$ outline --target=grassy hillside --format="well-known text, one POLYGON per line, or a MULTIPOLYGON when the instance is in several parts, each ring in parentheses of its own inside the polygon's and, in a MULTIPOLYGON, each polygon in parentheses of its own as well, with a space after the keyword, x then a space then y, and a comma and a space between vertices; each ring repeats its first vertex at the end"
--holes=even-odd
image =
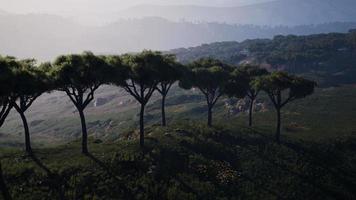
MULTIPOLYGON (((1 160, 6 182, 14 199, 52 199, 64 197, 68 199, 156 199, 165 199, 356 199, 355 189, 356 183, 356 140, 355 136, 356 130, 356 88, 351 85, 338 88, 318 89, 314 95, 286 107, 283 113, 283 143, 279 146, 273 141, 274 125, 274 111, 270 110, 255 114, 255 127, 251 129, 245 126, 248 117, 244 114, 230 116, 224 106, 224 99, 219 103, 214 111, 215 127, 210 129, 205 126, 205 110, 203 98, 196 94, 173 94, 168 98, 169 128, 159 127, 159 119, 158 100, 150 104, 146 118, 148 122, 146 140, 146 149, 144 153, 139 149, 135 121, 131 121, 131 126, 118 126, 121 134, 110 137, 99 137, 93 134, 89 145, 90 157, 80 154, 80 141, 64 142, 60 145, 35 148, 35 158, 26 157, 19 147, 2 147, 1 152, 1 160)), ((116 120, 120 120, 117 116, 134 115, 131 111, 111 115, 116 120)), ((100 121, 99 117, 104 115, 92 115, 88 123, 100 121)), ((65 123, 79 125, 78 121, 69 120, 65 123)), ((262 95, 261 100, 266 98, 262 95)))
MULTIPOLYGON (((345 34, 322 34, 306 36, 277 36, 273 39, 265 39, 247 40, 243 42, 226 42, 207 44, 193 48, 172 50, 167 53, 176 54, 179 61, 186 63, 202 57, 214 57, 230 64, 251 63, 259 63, 263 66, 275 70, 282 69, 317 81, 321 87, 340 86, 347 84, 355 84, 356 69, 354 64, 356 51, 355 40, 356 36, 353 31, 345 34)), ((64 93, 54 92, 50 94, 44 94, 37 100, 26 114, 28 118, 33 139, 37 146, 61 144, 76 139, 81 136, 78 113, 68 97, 64 93)), ((86 111, 89 133, 100 139, 109 140, 118 138, 122 134, 137 127, 138 112, 137 103, 124 91, 112 86, 103 86, 95 95, 97 104, 91 104, 86 111)), ((197 91, 185 91, 175 86, 169 94, 168 100, 169 119, 174 120, 187 117, 194 119, 202 119, 205 115, 204 100, 197 91)), ((307 118, 317 119, 321 124, 330 122, 323 118, 329 116, 328 112, 320 118, 318 114, 323 112, 325 105, 330 105, 332 110, 330 116, 339 115, 351 112, 346 108, 341 108, 347 100, 354 100, 353 88, 339 88, 320 92, 314 96, 322 95, 317 102, 307 102, 314 105, 312 109, 315 115, 307 118), (335 103, 325 102, 324 94, 336 99, 335 103), (352 93, 339 101, 338 96, 352 93), (346 90, 346 94, 341 93, 346 90)), ((13 111, 8 118, 4 126, 0 128, 0 145, 13 146, 22 146, 23 136, 22 124, 17 113, 13 111)), ((152 124, 159 122, 159 96, 156 92, 146 113, 146 121, 152 124)), ((310 135, 308 131, 312 131, 320 124, 310 124, 307 128, 300 127, 291 121, 291 126, 295 126, 303 132, 310 135)), ((229 111, 224 108, 224 101, 221 101, 216 110, 221 117, 229 111)), ((273 117, 273 113, 261 114, 261 124, 272 124, 264 119, 267 115, 273 117)), ((349 119, 340 115, 340 124, 344 124, 349 119)), ((336 129, 327 127, 326 131, 336 129)))
POLYGON ((302 142, 291 137, 285 137, 281 145, 275 144, 269 133, 260 129, 236 128, 234 120, 229 121, 227 127, 225 123, 210 129, 199 123, 174 124, 165 130, 155 125, 147 129, 146 145, 145 154, 140 151, 137 140, 124 140, 113 142, 102 142, 98 140, 91 140, 90 145, 91 155, 87 156, 80 154, 80 144, 76 142, 53 148, 39 149, 35 151, 35 157, 23 157, 23 152, 16 150, 2 150, 2 163, 6 181, 11 193, 15 199, 136 199, 262 199, 352 199, 356 197, 354 189, 356 185, 355 150, 356 138, 345 138, 322 143, 314 142, 302 142))
MULTIPOLYGON (((307 98, 288 105, 284 111, 284 124, 285 134, 295 137, 310 140, 329 138, 341 137, 355 134, 356 128, 356 105, 352 102, 356 102, 356 88, 352 86, 345 86, 325 89, 318 89, 315 94, 307 98)), ((81 134, 79 117, 74 108, 69 101, 56 104, 49 100, 42 101, 40 99, 27 114, 29 120, 31 133, 35 147, 48 146, 65 143, 80 138, 81 134), (48 113, 42 114, 43 107, 48 108, 48 113)), ((126 133, 138 128, 138 105, 127 96, 119 96, 121 93, 113 89, 112 93, 118 95, 106 104, 96 107, 93 106, 88 109, 87 113, 89 133, 95 138, 111 141, 121 137, 125 137, 126 133), (127 102, 122 105, 119 102, 127 102)), ((169 123, 176 121, 190 121, 194 120, 200 122, 206 122, 206 106, 205 101, 198 91, 185 91, 175 87, 167 98, 167 117, 169 123)), ((1 146, 15 146, 20 149, 23 145, 22 125, 18 114, 13 112, 0 131, 1 146)), ((218 121, 223 121, 227 119, 232 119, 239 125, 245 125, 247 121, 247 113, 229 114, 229 110, 225 105, 227 99, 222 98, 215 107, 214 112, 214 118, 218 121)), ((255 114, 255 124, 259 127, 272 131, 275 124, 274 120, 275 114, 273 109, 269 104, 269 100, 261 93, 259 102, 266 102, 268 111, 255 114)), ((160 123, 160 100, 157 94, 148 106, 146 113, 146 122, 150 125, 160 123)), ((63 99, 68 98, 64 95, 57 98, 63 99)))

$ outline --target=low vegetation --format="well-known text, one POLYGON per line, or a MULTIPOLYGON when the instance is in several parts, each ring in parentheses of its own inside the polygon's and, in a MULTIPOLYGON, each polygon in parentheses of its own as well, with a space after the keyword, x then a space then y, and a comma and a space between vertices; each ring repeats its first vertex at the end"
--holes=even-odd
MULTIPOLYGON (((33 60, 18 60, 12 57, 0 57, 0 126, 2 126, 11 109, 15 109, 22 118, 25 136, 25 153, 12 148, 2 149, 0 181, 2 196, 6 199, 206 199, 355 199, 355 143, 353 125, 346 122, 347 134, 341 137, 335 137, 339 130, 331 132, 333 139, 315 140, 301 136, 305 133, 320 135, 329 133, 315 121, 324 119, 322 123, 329 123, 334 120, 320 115, 320 105, 329 105, 325 102, 318 104, 312 101, 314 92, 318 92, 315 101, 325 93, 324 89, 316 89, 316 82, 287 72, 294 71, 306 76, 305 65, 315 69, 337 62, 344 67, 351 68, 355 51, 354 32, 347 34, 330 34, 317 39, 292 36, 278 36, 271 40, 260 40, 252 42, 247 54, 255 55, 252 64, 243 63, 239 66, 211 58, 202 58, 183 65, 174 56, 146 50, 137 54, 114 55, 95 55, 90 52, 60 56, 53 62, 39 65, 33 60), (25 112, 41 94, 53 91, 64 91, 75 106, 81 121, 81 140, 58 146, 32 150, 30 134, 25 112), (139 105, 139 132, 130 127, 118 137, 103 141, 99 138, 89 138, 85 110, 94 99, 99 86, 109 85, 127 92, 139 105), (166 97, 173 86, 191 91, 196 88, 204 99, 198 98, 199 106, 189 99, 184 103, 194 105, 184 112, 175 112, 175 121, 171 119, 168 127, 166 117, 166 97), (223 101, 244 99, 248 101, 248 121, 243 115, 235 116, 225 115, 223 101), (252 119, 254 105, 258 99, 267 107, 252 119), (155 91, 160 94, 159 103, 149 104, 155 91), (207 123, 203 124, 193 117, 207 115, 207 123), (160 125, 155 124, 154 119, 160 119, 160 125), (213 108, 216 119, 213 124, 213 108), (310 40, 309 44, 299 40, 310 40), (342 53, 336 55, 335 48, 342 53), (308 107, 302 104, 309 101, 308 107), (269 71, 260 67, 266 66, 269 71)), ((331 97, 338 98, 355 89, 349 85, 344 93, 341 87, 331 97)), ((176 99, 174 104, 168 106, 168 113, 172 114, 170 106, 181 106, 181 100, 176 99)), ((333 112, 343 120, 348 112, 333 112)), ((341 109, 344 105, 337 105, 336 101, 331 103, 341 109)), ((349 120, 355 115, 350 113, 349 120)), ((175 101, 168 98, 167 102, 175 101)), ((348 109, 354 108, 348 104, 348 109)))
POLYGON ((271 135, 259 129, 241 128, 236 128, 234 119, 223 124, 218 124, 213 128, 207 128, 205 124, 196 123, 178 122, 165 129, 155 125, 145 130, 147 134, 144 154, 134 140, 130 141, 124 140, 103 143, 99 140, 89 140, 90 154, 86 155, 80 154, 77 150, 80 146, 80 141, 53 148, 40 149, 35 151, 34 157, 22 157, 23 153, 17 150, 6 150, 2 159, 3 168, 10 193, 14 199, 166 199, 298 199, 352 199, 356 196, 354 189, 356 181, 355 172, 355 140, 351 138, 347 139, 318 142, 303 142, 288 137, 278 146, 271 135))

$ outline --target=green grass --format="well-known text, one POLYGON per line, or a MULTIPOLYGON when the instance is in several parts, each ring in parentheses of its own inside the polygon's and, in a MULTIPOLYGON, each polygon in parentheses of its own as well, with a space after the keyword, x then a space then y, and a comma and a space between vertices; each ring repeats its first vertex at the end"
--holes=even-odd
POLYGON ((121 140, 114 142, 103 142, 91 139, 89 146, 92 157, 85 156, 80 153, 80 142, 74 142, 56 147, 39 149, 35 150, 36 159, 24 156, 22 151, 11 149, 2 150, 2 165, 8 187, 15 199, 55 199, 60 193, 68 199, 82 198, 87 199, 266 199, 351 199, 356 197, 354 190, 356 183, 356 140, 351 138, 327 143, 297 141, 286 136, 280 146, 275 143, 268 132, 242 127, 227 126, 218 123, 214 128, 208 128, 204 124, 182 122, 171 125, 168 129, 155 126, 147 128, 146 144, 144 153, 140 150, 137 140, 121 140))
MULTIPOLYGON (((67 199, 225 199, 355 199, 356 175, 356 93, 356 87, 346 86, 341 88, 318 89, 314 95, 292 103, 283 110, 282 145, 277 145, 273 140, 275 121, 275 114, 272 108, 266 112, 254 114, 254 128, 246 127, 247 115, 229 116, 221 100, 214 110, 214 128, 206 128, 206 111, 204 101, 198 97, 174 95, 169 97, 167 111, 169 128, 162 128, 158 125, 160 121, 159 100, 153 102, 148 108, 146 135, 146 148, 144 154, 139 148, 137 138, 137 113, 136 108, 124 113, 108 113, 98 121, 103 122, 112 118, 117 124, 121 120, 127 122, 116 125, 102 137, 98 134, 92 134, 89 146, 92 157, 85 156, 80 153, 80 141, 71 139, 67 142, 54 143, 50 145, 35 145, 36 160, 26 156, 19 146, 1 148, 1 162, 6 182, 14 199, 57 199, 61 193, 67 199), (183 100, 193 98, 192 102, 183 100)), ((58 127, 63 124, 79 125, 79 120, 74 118, 51 124, 58 127)), ((99 116, 88 115, 88 123, 96 123, 99 116)), ((63 127, 63 131, 71 132, 69 127, 63 127)))
MULTIPOLYGON (((318 89, 312 96, 293 102, 283 109, 283 131, 285 135, 292 136, 300 139, 315 140, 356 135, 356 129, 356 88, 351 86, 343 86, 343 87, 324 89, 318 89)), ((89 133, 95 137, 104 140, 115 140, 125 133, 138 128, 138 115, 139 109, 136 104, 121 112, 112 107, 110 112, 101 112, 95 113, 91 111, 86 114, 89 133), (112 121, 111 127, 106 123, 112 121), (97 126, 103 124, 105 126, 97 126)), ((44 146, 51 146, 66 143, 80 138, 81 128, 79 118, 75 112, 70 115, 65 117, 59 116, 46 118, 43 122, 35 126, 30 126, 34 145, 39 147, 44 146)), ((207 113, 206 104, 204 99, 198 92, 186 91, 174 87, 167 99, 167 104, 166 113, 169 123, 185 120, 190 121, 205 122, 207 113)), ((0 145, 22 147, 23 139, 21 122, 14 120, 15 115, 2 127, 0 136, 1 140, 0 145)), ((247 119, 247 114, 243 113, 237 116, 230 116, 224 105, 223 97, 213 109, 215 121, 235 120, 233 124, 242 125, 246 125, 247 119)), ((258 127, 271 132, 272 134, 275 124, 275 115, 273 107, 270 104, 268 112, 254 114, 254 124, 258 127)), ((157 95, 146 108, 146 124, 151 125, 160 124, 160 99, 157 95)), ((262 92, 260 98, 266 102, 270 102, 262 92)), ((33 118, 29 117, 29 123, 33 118)))

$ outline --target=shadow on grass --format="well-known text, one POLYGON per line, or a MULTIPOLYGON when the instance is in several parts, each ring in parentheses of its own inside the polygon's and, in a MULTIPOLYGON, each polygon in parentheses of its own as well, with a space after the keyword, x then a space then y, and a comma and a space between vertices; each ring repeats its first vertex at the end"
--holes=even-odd
MULTIPOLYGON (((310 148, 308 148, 296 142, 287 141, 285 140, 281 142, 280 148, 284 147, 295 152, 297 154, 297 158, 306 163, 315 169, 322 169, 335 180, 340 184, 342 188, 346 190, 348 194, 333 189, 327 186, 319 180, 291 169, 289 166, 280 161, 278 157, 272 157, 264 154, 263 150, 267 145, 276 144, 274 138, 252 129, 252 133, 257 135, 260 137, 238 137, 230 135, 225 135, 221 138, 217 137, 210 137, 215 141, 223 144, 238 145, 257 156, 260 159, 276 167, 276 168, 302 180, 315 188, 319 189, 324 194, 335 199, 347 199, 351 196, 356 197, 356 192, 354 189, 356 186, 355 182, 347 179, 352 178, 352 174, 346 172, 337 167, 333 167, 327 164, 330 162, 330 155, 325 156, 323 151, 316 151, 310 148)), ((254 181, 251 178, 245 177, 247 180, 254 181)), ((352 180, 356 180, 355 175, 352 180)))
MULTIPOLYGON (((341 154, 337 148, 331 145, 330 149, 327 145, 319 145, 311 143, 307 143, 303 144, 296 141, 290 141, 285 138, 280 145, 276 144, 274 137, 267 135, 260 131, 249 129, 247 133, 241 133, 234 130, 224 128, 221 130, 212 128, 207 134, 203 134, 200 130, 193 129, 194 134, 189 135, 194 139, 193 142, 187 142, 181 143, 184 147, 192 151, 200 154, 209 159, 223 159, 229 162, 236 170, 240 170, 239 165, 241 158, 237 158, 239 153, 246 153, 254 155, 250 158, 246 158, 248 162, 254 162, 253 157, 257 158, 256 162, 266 163, 271 169, 271 173, 279 174, 286 177, 295 178, 308 185, 328 198, 337 199, 348 199, 356 197, 356 186, 354 169, 348 165, 344 168, 341 154), (225 155, 221 155, 220 148, 235 149, 235 151, 224 151, 225 155), (323 178, 328 178, 332 182, 324 182, 323 178)), ((279 199, 288 198, 289 194, 279 190, 270 185, 268 180, 263 179, 264 172, 257 173, 255 176, 252 170, 252 176, 248 175, 248 168, 241 176, 246 180, 252 183, 259 188, 275 196, 279 199)))
POLYGON ((51 181, 47 184, 49 184, 48 186, 49 188, 57 193, 60 200, 65 200, 65 191, 64 187, 68 186, 67 185, 66 180, 62 178, 59 174, 52 172, 47 166, 42 163, 40 159, 33 153, 32 152, 29 156, 35 163, 36 165, 44 171, 45 171, 48 177, 51 181))
POLYGON ((115 180, 118 185, 122 190, 125 199, 135 199, 134 196, 128 187, 126 187, 126 186, 123 179, 122 179, 113 172, 113 170, 102 161, 100 160, 90 153, 88 153, 84 155, 93 161, 103 169, 109 176, 115 180))
MULTIPOLYGON (((37 166, 43 170, 47 175, 50 181, 46 183, 48 187, 58 195, 58 199, 62 200, 69 199, 77 199, 84 196, 83 191, 77 188, 73 188, 68 184, 66 179, 60 175, 52 171, 34 154, 33 154, 29 156, 37 166), (70 194, 70 190, 71 190, 76 193, 72 193, 72 197, 66 196, 66 193, 70 194)), ((112 170, 105 163, 101 161, 90 153, 84 155, 86 156, 86 157, 93 161, 97 164, 112 178, 113 178, 122 191, 125 200, 126 199, 134 199, 134 197, 130 190, 126 187, 122 179, 114 174, 112 170)))
MULTIPOLYGON (((337 183, 341 184, 343 188, 347 190, 351 194, 356 197, 356 192, 354 188, 356 188, 356 183, 349 179, 356 180, 356 174, 348 172, 340 168, 340 166, 335 166, 333 167, 331 162, 337 162, 337 156, 332 156, 333 153, 338 150, 335 146, 331 149, 327 148, 326 151, 319 149, 316 150, 310 147, 307 147, 297 142, 293 142, 285 139, 279 144, 295 152, 297 155, 306 159, 315 167, 317 167, 323 170, 337 180, 337 183)), ((300 177, 306 179, 310 179, 308 180, 311 184, 322 186, 322 184, 317 182, 313 179, 307 177, 307 176, 299 174, 292 172, 300 177)), ((268 136, 267 136, 260 132, 254 130, 254 134, 257 134, 270 142, 274 142, 274 139, 268 136)), ((331 193, 330 189, 324 187, 323 190, 326 194, 331 193)), ((319 145, 315 144, 310 145, 315 148, 319 145)), ((332 195, 345 195, 343 194, 334 194, 332 195)), ((337 165, 342 162, 341 160, 337 165)), ((284 166, 279 166, 282 168, 284 166)))
POLYGON ((3 175, 2 166, 0 161, 0 187, 2 195, 4 199, 5 200, 10 200, 12 199, 7 186, 3 175))
MULTIPOLYGON (((211 145, 207 144, 206 143, 206 141, 204 141, 198 136, 194 134, 188 134, 195 139, 193 144, 185 142, 181 143, 184 147, 194 152, 202 155, 207 158, 214 160, 219 160, 224 159, 222 160, 228 161, 235 170, 239 170, 237 165, 238 161, 238 158, 232 152, 230 153, 226 153, 226 151, 224 155, 221 155, 221 152, 215 152, 216 149, 211 145), (205 143, 206 145, 204 148, 201 148, 205 143)), ((219 143, 225 145, 229 145, 233 146, 237 144, 241 141, 230 135, 224 134, 225 133, 216 135, 208 137, 214 141, 214 142, 219 143)), ((249 177, 245 174, 241 174, 241 177, 257 186, 257 188, 266 192, 276 197, 276 199, 280 200, 287 199, 282 196, 279 192, 273 190, 266 187, 262 184, 258 183, 254 178, 249 177)), ((258 144, 260 142, 254 141, 253 144, 254 145, 258 144)))

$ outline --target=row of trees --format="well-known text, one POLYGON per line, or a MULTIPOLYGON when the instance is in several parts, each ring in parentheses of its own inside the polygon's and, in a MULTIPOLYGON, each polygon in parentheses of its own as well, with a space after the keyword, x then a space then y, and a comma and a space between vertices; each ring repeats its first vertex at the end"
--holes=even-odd
POLYGON ((156 90, 161 94, 162 104, 161 108, 162 114, 162 126, 166 126, 165 107, 165 100, 174 83, 179 82, 179 86, 185 89, 198 88, 206 98, 208 112, 208 126, 212 126, 212 111, 219 98, 225 95, 230 97, 243 98, 247 96, 250 100, 249 119, 249 125, 252 126, 252 115, 254 103, 260 91, 265 91, 270 98, 276 110, 277 116, 276 141, 280 142, 281 118, 281 109, 289 102, 312 94, 315 86, 314 82, 282 72, 269 72, 256 66, 235 67, 214 59, 208 58, 198 60, 187 65, 183 65, 176 61, 175 56, 171 55, 164 55, 159 52, 144 51, 137 54, 132 54, 104 56, 97 56, 89 52, 78 54, 59 56, 53 63, 44 63, 38 66, 34 60, 18 60, 12 57, 0 57, 0 127, 13 107, 18 112, 23 122, 25 137, 26 153, 32 154, 29 128, 25 113, 36 99, 43 93, 57 90, 65 92, 78 111, 81 120, 82 132, 82 153, 87 154, 88 150, 87 140, 88 136, 84 112, 86 108, 94 99, 95 92, 101 86, 105 84, 117 85, 130 94, 140 105, 140 146, 144 147, 144 114, 146 105, 156 90))

